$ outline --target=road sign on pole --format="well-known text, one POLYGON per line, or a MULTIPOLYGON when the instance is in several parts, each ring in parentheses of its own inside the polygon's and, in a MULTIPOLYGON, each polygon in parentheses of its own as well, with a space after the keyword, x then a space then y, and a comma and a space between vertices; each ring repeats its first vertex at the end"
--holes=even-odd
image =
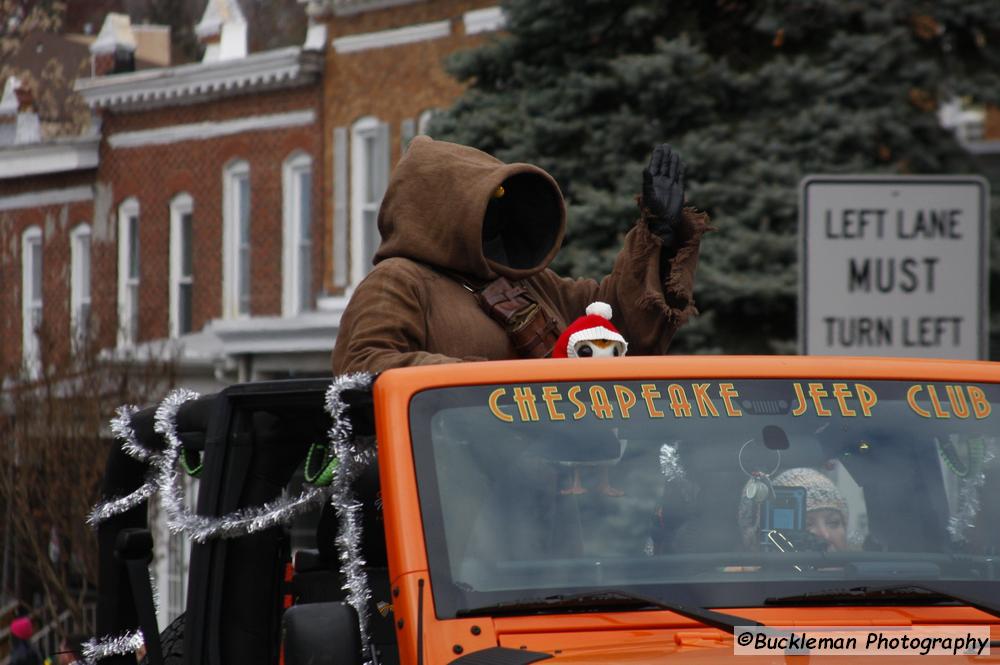
POLYGON ((800 184, 800 251, 799 348, 803 354, 905 356, 962 359, 986 359, 988 354, 988 183, 979 176, 808 176, 800 184))

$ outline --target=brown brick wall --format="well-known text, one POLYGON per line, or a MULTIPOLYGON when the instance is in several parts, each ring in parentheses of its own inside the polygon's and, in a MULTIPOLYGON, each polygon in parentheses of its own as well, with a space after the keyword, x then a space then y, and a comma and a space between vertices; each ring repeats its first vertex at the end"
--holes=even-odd
MULTIPOLYGON (((390 126, 391 165, 400 158, 400 123, 406 119, 416 119, 423 110, 448 107, 461 93, 464 88, 444 71, 442 62, 445 57, 458 50, 476 46, 491 38, 494 33, 466 36, 462 18, 465 11, 498 5, 496 0, 435 0, 329 19, 328 30, 331 38, 394 28, 447 19, 451 21, 451 32, 448 37, 403 45, 338 55, 330 43, 328 47, 324 85, 325 127, 325 160, 328 173, 333 174, 333 130, 337 127, 350 127, 357 119, 373 115, 390 126)), ((328 243, 324 284, 333 293, 333 247, 328 243)), ((334 196, 332 178, 328 178, 324 185, 324 199, 331 202, 334 196)), ((328 237, 332 237, 333 206, 328 204, 326 218, 328 237)))
POLYGON ((58 189, 69 188, 94 184, 95 170, 82 170, 55 174, 48 174, 0 180, 0 196, 14 195, 50 189, 58 189))
POLYGON ((319 290, 323 241, 321 185, 322 179, 319 85, 256 95, 249 95, 195 105, 135 113, 108 114, 104 121, 103 134, 109 138, 118 133, 210 121, 218 121, 310 109, 316 112, 317 120, 313 125, 252 132, 223 137, 161 145, 111 149, 106 140, 102 145, 99 181, 113 190, 112 216, 124 200, 135 196, 140 202, 140 269, 141 297, 139 340, 158 339, 169 334, 169 252, 170 202, 176 194, 187 193, 193 200, 194 247, 193 327, 196 331, 221 314, 222 300, 223 170, 238 159, 249 163, 251 195, 251 316, 281 314, 282 268, 282 164, 293 152, 304 151, 313 159, 313 282, 319 290))

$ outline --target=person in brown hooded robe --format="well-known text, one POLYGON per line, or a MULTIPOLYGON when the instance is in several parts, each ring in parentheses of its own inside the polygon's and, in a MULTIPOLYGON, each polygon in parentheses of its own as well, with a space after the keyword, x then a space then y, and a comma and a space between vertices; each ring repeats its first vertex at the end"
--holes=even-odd
POLYGON ((414 139, 393 172, 377 219, 382 241, 374 257, 374 268, 355 290, 342 317, 332 358, 334 374, 356 371, 378 372, 394 367, 519 358, 506 330, 482 309, 474 292, 501 276, 524 288, 553 318, 559 330, 578 318, 594 300, 609 303, 615 312, 617 326, 629 343, 630 355, 663 355, 677 329, 695 312, 692 291, 700 238, 709 229, 707 215, 683 206, 683 165, 667 144, 657 147, 644 174, 639 220, 628 233, 611 273, 601 280, 562 278, 547 267, 559 250, 565 231, 565 204, 556 181, 540 167, 523 163, 508 164, 473 148, 420 136, 414 139))

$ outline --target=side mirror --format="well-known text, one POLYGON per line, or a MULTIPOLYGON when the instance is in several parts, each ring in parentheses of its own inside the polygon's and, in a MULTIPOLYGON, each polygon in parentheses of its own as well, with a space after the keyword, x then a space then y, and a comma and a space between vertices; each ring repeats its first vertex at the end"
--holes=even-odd
POLYGON ((343 601, 297 605, 290 608, 283 615, 284 661, 285 665, 363 665, 358 614, 353 607, 343 601))

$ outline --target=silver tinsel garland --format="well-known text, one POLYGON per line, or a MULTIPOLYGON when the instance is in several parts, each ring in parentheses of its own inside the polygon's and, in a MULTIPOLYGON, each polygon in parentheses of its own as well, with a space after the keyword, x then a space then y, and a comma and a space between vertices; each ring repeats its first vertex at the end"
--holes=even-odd
MULTIPOLYGON (((115 515, 126 512, 152 497, 157 491, 158 487, 155 475, 155 464, 148 471, 143 485, 129 494, 97 504, 88 515, 86 522, 93 527, 115 515)), ((120 440, 122 450, 135 460, 153 462, 160 454, 148 450, 139 443, 131 423, 131 418, 138 410, 134 405, 122 405, 116 411, 116 416, 110 420, 110 428, 116 439, 120 440)))
POLYGON ((362 448, 352 445, 352 425, 344 415, 347 405, 341 397, 342 391, 352 389, 366 389, 371 385, 372 377, 369 373, 354 373, 336 377, 326 392, 325 406, 333 421, 329 433, 331 445, 327 453, 328 461, 335 457, 339 460, 331 483, 332 493, 331 501, 338 519, 337 549, 345 582, 343 589, 347 592, 347 602, 358 612, 361 641, 365 655, 369 653, 369 618, 368 605, 372 595, 364 567, 366 563, 361 552, 362 525, 361 520, 362 504, 356 500, 351 484, 375 459, 376 453, 374 444, 362 448))
POLYGON ((202 543, 212 538, 231 538, 246 535, 289 522, 296 516, 325 501, 330 493, 327 488, 309 487, 296 497, 282 497, 259 506, 247 507, 217 518, 186 514, 175 521, 168 523, 171 530, 183 531, 195 542, 202 543))
POLYGON ((330 494, 330 489, 318 487, 308 487, 296 497, 282 497, 258 506, 245 507, 228 514, 217 517, 198 515, 187 509, 183 502, 183 493, 176 468, 183 446, 176 429, 176 416, 179 409, 184 403, 199 396, 195 393, 182 389, 174 391, 163 400, 155 415, 155 431, 163 435, 166 444, 164 452, 155 462, 157 482, 160 490, 160 504, 166 514, 168 528, 173 532, 183 532, 195 542, 202 543, 211 538, 231 538, 250 534, 290 521, 297 515, 324 501, 330 494))
POLYGON ((165 443, 164 450, 153 463, 156 470, 156 480, 159 490, 160 506, 166 516, 168 529, 175 533, 184 531, 187 524, 194 516, 183 505, 183 490, 178 487, 176 464, 182 448, 181 442, 177 434, 176 423, 177 412, 184 403, 198 398, 199 394, 184 388, 179 388, 170 392, 156 409, 154 417, 154 431, 162 435, 165 443))
POLYGON ((971 468, 968 476, 959 479, 959 488, 957 498, 957 508, 949 520, 948 525, 949 534, 955 542, 964 542, 966 538, 966 531, 975 526, 976 518, 980 509, 980 491, 986 480, 985 467, 989 466, 997 456, 994 447, 994 440, 990 439, 983 443, 982 459, 977 462, 970 461, 971 468))
POLYGON ((666 478, 668 482, 682 478, 684 475, 684 471, 681 465, 677 448, 677 441, 670 443, 666 443, 661 446, 659 458, 661 472, 666 478))
POLYGON ((158 488, 152 469, 147 473, 146 482, 136 490, 128 495, 97 504, 90 512, 86 521, 92 527, 96 529, 97 525, 115 515, 128 511, 154 495, 158 488))
POLYGON ((131 457, 139 461, 148 461, 155 453, 142 446, 138 441, 131 423, 131 418, 139 409, 133 405, 124 405, 116 408, 116 416, 110 420, 110 428, 115 437, 122 441, 122 450, 131 457))
POLYGON ((116 655, 123 655, 135 652, 145 644, 141 629, 134 632, 129 631, 119 636, 107 636, 101 639, 93 638, 82 644, 82 655, 87 663, 91 665, 104 658, 116 655))

